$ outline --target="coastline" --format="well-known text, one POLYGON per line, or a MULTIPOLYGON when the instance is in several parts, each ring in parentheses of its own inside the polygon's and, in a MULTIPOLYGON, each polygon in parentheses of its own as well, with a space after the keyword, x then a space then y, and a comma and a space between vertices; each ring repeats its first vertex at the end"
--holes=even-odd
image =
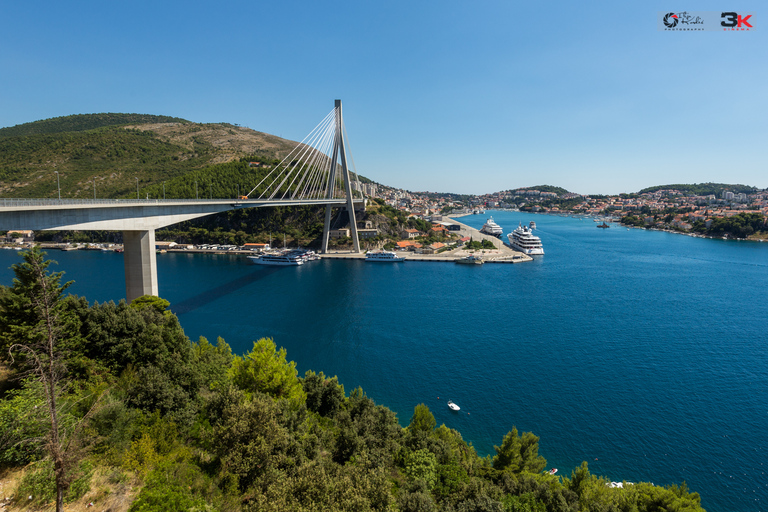
MULTIPOLYGON (((454 232, 463 237, 470 237, 474 240, 488 240, 495 245, 495 249, 469 250, 458 248, 435 254, 420 254, 409 251, 404 252, 407 260, 414 261, 439 262, 452 262, 470 255, 480 256, 487 263, 518 263, 534 260, 529 256, 514 250, 503 242, 500 238, 485 234, 450 217, 442 223, 458 225, 460 230, 454 232)), ((88 250, 110 252, 122 252, 123 244, 112 244, 108 249, 96 244, 68 244, 48 242, 43 242, 38 244, 45 250, 88 250)), ((254 251, 247 249, 220 249, 190 248, 186 247, 181 248, 171 247, 156 250, 158 254, 166 253, 254 255, 254 251)), ((347 250, 340 250, 317 255, 321 258, 334 259, 365 259, 365 253, 354 253, 347 250)), ((36 243, 32 242, 21 245, 2 246, 6 249, 25 249, 36 243)))
MULTIPOLYGON (((485 263, 516 263, 533 261, 533 258, 508 246, 499 238, 482 233, 478 230, 449 217, 448 220, 441 221, 445 224, 452 224, 460 226, 458 233, 463 237, 470 237, 474 240, 489 240, 497 248, 480 250, 468 250, 459 248, 436 254, 420 254, 409 251, 403 253, 408 261, 443 262, 452 262, 470 255, 480 256, 485 263)), ((319 254, 319 258, 338 259, 365 259, 365 253, 357 254, 346 251, 337 251, 325 254, 319 254)))
MULTIPOLYGON (((743 241, 748 242, 768 242, 768 233, 764 234, 764 237, 746 238, 740 238, 728 236, 713 236, 699 233, 687 232, 664 228, 658 228, 651 226, 642 226, 626 225, 613 218, 602 216, 594 216, 574 214, 565 214, 561 212, 556 213, 546 212, 523 212, 534 215, 538 215, 573 218, 580 219, 601 219, 608 223, 627 228, 651 231, 656 231, 688 236, 696 238, 700 238, 716 240, 743 241)), ((520 210, 505 209, 497 208, 486 208, 486 211, 519 212, 520 210)), ((462 213, 460 214, 447 214, 450 218, 467 216, 473 213, 462 213)))

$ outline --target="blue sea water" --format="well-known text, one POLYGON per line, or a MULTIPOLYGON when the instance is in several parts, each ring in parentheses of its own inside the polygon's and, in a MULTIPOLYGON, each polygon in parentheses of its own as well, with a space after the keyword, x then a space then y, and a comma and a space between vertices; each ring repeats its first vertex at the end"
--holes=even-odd
MULTIPOLYGON (((586 460, 592 472, 617 480, 686 484, 700 494, 708 512, 768 510, 768 330, 768 244, 704 239, 619 227, 598 230, 591 220, 507 212, 491 212, 506 234, 521 222, 535 221, 547 255, 528 263, 473 266, 438 263, 375 264, 351 260, 319 261, 299 267, 265 267, 250 265, 244 257, 171 254, 158 255, 160 295, 169 300, 190 338, 223 336, 238 354, 249 350, 256 339, 267 335, 286 348, 302 374, 307 368, 339 376, 347 391, 361 385, 369 396, 397 412, 402 424, 407 424, 416 404, 427 403, 439 422, 456 429, 483 454, 490 454, 513 425, 540 436, 540 453, 564 475, 586 460), (449 398, 463 407, 455 414, 445 406, 449 398)), ((54 250, 49 254, 75 283, 69 290, 92 301, 118 300, 125 295, 122 254, 54 250)), ((19 259, 13 251, 0 251, 0 283, 11 284, 12 272, 5 269, 19 259)), ((486 217, 468 216, 459 220, 479 229, 486 217)))

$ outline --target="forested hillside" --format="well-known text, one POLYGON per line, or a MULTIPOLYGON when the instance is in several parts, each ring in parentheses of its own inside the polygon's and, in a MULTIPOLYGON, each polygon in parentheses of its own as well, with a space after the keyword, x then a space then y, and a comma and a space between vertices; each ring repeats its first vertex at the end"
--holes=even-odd
MULTIPOLYGON (((0 129, 0 193, 5 197, 57 197, 60 185, 62 198, 108 198, 137 197, 145 198, 151 194, 159 195, 157 188, 148 188, 189 173, 245 158, 261 162, 284 158, 297 143, 245 128, 224 123, 212 124, 198 124, 176 118, 130 114, 91 114, 57 118, 0 129)), ((228 193, 233 187, 227 187, 227 194, 217 197, 234 197, 228 193)), ((195 198, 192 189, 185 198, 195 198)))
MULTIPOLYGON (((550 185, 536 185, 538 186, 525 187, 525 189, 538 190, 541 192, 551 192, 555 193, 559 195, 564 195, 570 193, 569 191, 561 187, 554 186, 550 185)), ((521 190, 520 188, 516 190, 521 190)))
POLYGON ((41 120, 5 128, 0 128, 0 138, 8 137, 86 131, 109 126, 115 126, 133 124, 178 123, 189 123, 189 121, 179 118, 156 115, 107 113, 100 114, 89 114, 73 115, 41 120))
POLYGON ((759 190, 756 187, 738 184, 705 183, 699 184, 675 184, 655 186, 646 188, 639 191, 638 194, 655 192, 659 190, 677 190, 685 194, 696 195, 714 195, 719 198, 724 190, 730 191, 736 193, 744 193, 748 194, 757 192, 759 190))
POLYGON ((657 487, 649 483, 624 484, 622 489, 589 472, 587 464, 555 476, 544 471, 547 462, 538 453, 539 438, 530 432, 519 433, 512 424, 492 456, 481 458, 456 430, 438 424, 426 405, 417 404, 405 428, 391 410, 375 403, 359 388, 348 393, 335 377, 309 371, 301 378, 284 350, 277 348, 267 333, 254 332, 253 350, 243 355, 233 354, 224 339, 189 341, 167 301, 148 295, 127 303, 89 304, 86 299, 66 295, 61 274, 52 273, 43 253, 36 249, 22 254, 13 287, 0 287, 0 477, 9 510, 81 510, 93 504, 94 510, 129 511, 456 511, 538 512, 619 511, 624 512, 701 511, 699 495, 682 486, 657 487))

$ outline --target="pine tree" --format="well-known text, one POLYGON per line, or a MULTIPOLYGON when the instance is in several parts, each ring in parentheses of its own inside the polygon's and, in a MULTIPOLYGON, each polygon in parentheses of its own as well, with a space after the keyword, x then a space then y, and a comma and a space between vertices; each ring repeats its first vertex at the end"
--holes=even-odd
POLYGON ((72 481, 71 467, 75 461, 73 443, 77 436, 62 409, 61 395, 66 371, 62 333, 64 329, 63 292, 72 282, 61 284, 63 272, 49 273, 48 268, 52 261, 44 259, 45 253, 37 247, 21 253, 24 262, 11 266, 16 275, 11 289, 5 291, 0 299, 0 308, 4 316, 3 339, 11 344, 7 349, 11 361, 23 377, 36 379, 42 385, 50 427, 46 436, 45 450, 53 461, 56 489, 56 512, 63 510, 63 498, 72 481))

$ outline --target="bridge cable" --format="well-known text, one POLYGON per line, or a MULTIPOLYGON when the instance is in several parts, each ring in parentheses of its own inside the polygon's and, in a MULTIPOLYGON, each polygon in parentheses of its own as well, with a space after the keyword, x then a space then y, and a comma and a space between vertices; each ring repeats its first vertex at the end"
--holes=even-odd
POLYGON ((360 197, 364 199, 364 195, 360 184, 359 175, 356 168, 352 154, 351 147, 348 136, 346 130, 346 126, 342 119, 342 129, 344 136, 344 140, 346 141, 345 148, 347 152, 350 159, 351 166, 354 172, 357 189, 360 193, 360 197))
MULTIPOLYGON (((293 178, 287 186, 281 198, 285 199, 296 180, 304 172, 309 164, 313 159, 312 157, 317 151, 315 147, 323 136, 323 132, 317 131, 305 146, 303 151, 300 156, 296 159, 296 163, 291 171, 287 173, 279 185, 275 189, 269 199, 273 199, 283 186, 292 173, 293 178)), ((328 131, 328 126, 326 126, 325 131, 328 131)))
MULTIPOLYGON (((322 167, 322 162, 330 157, 327 156, 328 150, 328 140, 330 136, 331 130, 326 130, 322 139, 318 140, 316 148, 308 165, 308 170, 297 185, 291 198, 295 198, 298 193, 299 198, 304 198, 306 193, 310 186, 314 187, 314 181, 315 177, 319 172, 322 167)), ((314 197, 312 194, 310 191, 310 197, 314 197)))
POLYGON ((333 130, 327 130, 322 141, 318 144, 318 150, 312 163, 312 171, 307 176, 304 187, 299 195, 300 199, 307 198, 320 198, 318 184, 323 182, 323 176, 328 173, 330 157, 328 156, 332 150, 333 130))
MULTIPOLYGON (((262 179, 246 196, 248 197, 252 194, 274 173, 278 171, 277 175, 279 176, 281 167, 302 145, 305 141, 302 141, 276 166, 268 173, 262 179)), ((335 108, 334 108, 305 139, 305 140, 321 126, 328 122, 328 119, 332 117, 335 112, 335 108)), ((269 189, 276 179, 273 179, 273 181, 258 198, 263 198, 265 192, 269 189)))

